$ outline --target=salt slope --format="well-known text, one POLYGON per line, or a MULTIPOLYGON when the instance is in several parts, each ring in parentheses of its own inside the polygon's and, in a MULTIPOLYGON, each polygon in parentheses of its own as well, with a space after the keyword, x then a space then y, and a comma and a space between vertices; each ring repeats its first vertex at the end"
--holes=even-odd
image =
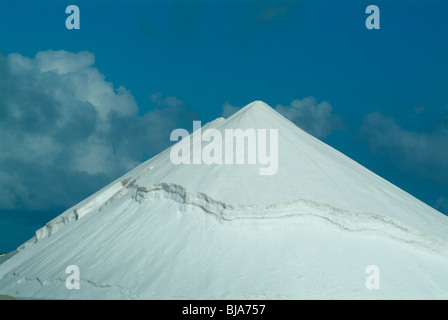
POLYGON ((207 126, 223 130, 227 128, 277 128, 279 132, 279 172, 273 176, 260 176, 257 166, 232 165, 210 166, 203 165, 173 166, 169 160, 169 150, 164 151, 53 220, 43 228, 14 256, 0 266, 0 293, 26 297, 55 298, 374 298, 447 298, 448 286, 445 280, 448 276, 447 218, 318 140, 311 137, 261 102, 254 102, 228 119, 218 119, 207 126), (381 290, 367 290, 365 286, 365 267, 371 264, 379 265, 382 275, 381 290), (76 263, 81 269, 81 290, 66 290, 65 285, 65 266, 76 263))
POLYGON ((236 204, 269 204, 300 199, 311 200, 354 212, 363 212, 376 214, 398 220, 431 235, 448 240, 448 218, 420 201, 299 128, 263 102, 255 101, 227 119, 220 118, 206 126, 222 131, 226 129, 278 129, 279 137, 279 161, 277 174, 270 176, 259 176, 259 165, 173 165, 169 159, 169 149, 124 175, 129 179, 134 179, 138 185, 148 186, 163 182, 178 184, 193 192, 202 192, 219 201, 236 204))
MULTIPOLYGON (((222 131, 226 129, 278 129, 279 137, 278 173, 270 176, 259 176, 259 165, 173 165, 169 158, 169 149, 131 171, 111 186, 120 185, 119 181, 128 179, 143 187, 163 182, 177 184, 192 192, 202 192, 219 201, 231 204, 268 204, 303 199, 317 202, 353 212, 363 212, 392 218, 420 230, 429 235, 448 240, 448 218, 329 146, 305 132, 261 101, 255 101, 227 119, 220 118, 206 126, 222 131)), ((111 191, 103 191, 100 197, 104 197, 105 192, 111 191)))
POLYGON ((189 193, 182 187, 170 184, 159 184, 149 188, 133 185, 113 202, 93 209, 91 213, 74 222, 69 223, 51 236, 40 240, 24 249, 0 266, 3 277, 0 281, 0 292, 18 297, 78 299, 267 299, 448 299, 446 242, 431 242, 399 226, 372 217, 358 216, 314 203, 301 201, 277 206, 230 206, 216 201, 203 194, 189 193), (368 290, 365 286, 365 267, 374 264, 381 269, 381 290, 368 290), (66 290, 65 285, 65 267, 72 264, 79 266, 81 273, 80 290, 66 290))

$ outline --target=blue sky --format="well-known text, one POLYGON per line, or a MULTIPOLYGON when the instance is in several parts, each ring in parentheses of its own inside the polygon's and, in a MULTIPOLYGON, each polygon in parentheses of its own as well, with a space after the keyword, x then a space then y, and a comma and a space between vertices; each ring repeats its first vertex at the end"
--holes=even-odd
POLYGON ((72 1, 18 1, 0 3, 0 208, 0 252, 9 252, 31 237, 37 228, 136 165, 169 145, 169 132, 178 127, 191 128, 192 120, 209 121, 232 112, 254 100, 262 100, 286 114, 298 125, 391 182, 442 212, 448 214, 448 28, 447 1, 342 1, 246 0, 72 1), (372 3, 380 8, 380 30, 367 30, 365 8, 372 3), (80 30, 65 29, 66 9, 72 3, 80 8, 80 30))

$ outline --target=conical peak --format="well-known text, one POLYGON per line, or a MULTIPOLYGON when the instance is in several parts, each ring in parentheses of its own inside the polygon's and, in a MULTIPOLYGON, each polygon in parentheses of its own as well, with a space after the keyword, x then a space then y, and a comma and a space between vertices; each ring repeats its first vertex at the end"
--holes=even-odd
POLYGON ((245 106, 235 113, 231 118, 243 120, 248 121, 262 118, 267 119, 272 118, 273 114, 278 114, 275 110, 264 102, 259 100, 250 103, 245 106))
POLYGON ((269 110, 269 111, 273 110, 269 105, 264 102, 260 100, 257 100, 250 103, 241 109, 241 111, 248 111, 250 110, 252 112, 260 112, 269 110))
POLYGON ((295 130, 300 130, 297 126, 293 124, 274 109, 264 102, 259 100, 256 100, 246 105, 223 122, 223 126, 226 126, 234 128, 256 128, 265 129, 285 127, 295 130))
POLYGON ((270 109, 270 106, 264 102, 260 100, 256 100, 247 105, 247 107, 257 108, 262 107, 269 107, 270 109))

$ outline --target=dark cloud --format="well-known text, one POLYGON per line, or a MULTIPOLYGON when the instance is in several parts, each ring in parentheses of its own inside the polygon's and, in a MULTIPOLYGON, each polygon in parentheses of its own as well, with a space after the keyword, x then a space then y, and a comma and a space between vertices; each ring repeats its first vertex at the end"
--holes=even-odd
POLYGON ((300 6, 300 1, 292 0, 260 0, 256 1, 249 2, 253 8, 256 19, 262 22, 268 22, 283 18, 287 14, 300 6))
POLYGON ((177 0, 172 3, 171 19, 173 30, 175 35, 182 36, 191 35, 196 31, 199 26, 201 21, 205 18, 209 10, 209 6, 203 1, 199 0, 188 1, 184 0, 177 0))
POLYGON ((448 117, 444 115, 445 120, 440 126, 431 128, 431 131, 413 130, 407 130, 399 126, 394 118, 385 116, 378 112, 374 112, 365 116, 360 127, 361 136, 367 143, 373 153, 384 155, 391 159, 399 169, 416 174, 431 180, 441 182, 448 180, 448 117))
MULTIPOLYGON (((233 35, 232 30, 244 30, 248 31, 253 30, 262 30, 265 28, 270 28, 279 26, 291 19, 293 13, 301 7, 301 1, 295 0, 253 0, 242 3, 239 1, 225 1, 221 2, 221 9, 229 18, 229 30, 233 35)), ((234 36, 238 36, 235 33, 234 36)))
POLYGON ((257 32, 266 28, 277 27, 281 25, 285 26, 284 22, 291 21, 292 13, 301 7, 301 1, 297 0, 252 0, 246 1, 224 0, 213 1, 199 0, 176 0, 172 1, 162 1, 151 4, 158 10, 145 13, 140 22, 141 32, 149 37, 185 43, 201 39, 201 44, 210 43, 210 39, 204 41, 204 34, 219 42, 223 39, 229 39, 245 42, 251 37, 248 33, 257 32), (152 16, 153 12, 157 12, 157 17, 152 16), (160 23, 161 20, 169 24, 160 23))

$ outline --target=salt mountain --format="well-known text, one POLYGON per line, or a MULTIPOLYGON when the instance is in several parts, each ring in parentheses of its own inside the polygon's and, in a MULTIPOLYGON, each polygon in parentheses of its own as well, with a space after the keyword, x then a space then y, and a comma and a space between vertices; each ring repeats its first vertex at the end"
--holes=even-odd
POLYGON ((0 265, 0 293, 18 297, 72 299, 300 299, 448 299, 448 218, 297 127, 264 103, 256 100, 227 119, 220 118, 204 126, 222 131, 229 128, 278 129, 278 172, 274 175, 259 175, 259 165, 173 165, 169 159, 170 149, 165 150, 52 220, 19 248, 17 253, 0 265), (78 265, 80 273, 80 289, 68 290, 66 285, 68 265, 78 265), (369 287, 370 269, 375 271, 375 287, 369 287))

